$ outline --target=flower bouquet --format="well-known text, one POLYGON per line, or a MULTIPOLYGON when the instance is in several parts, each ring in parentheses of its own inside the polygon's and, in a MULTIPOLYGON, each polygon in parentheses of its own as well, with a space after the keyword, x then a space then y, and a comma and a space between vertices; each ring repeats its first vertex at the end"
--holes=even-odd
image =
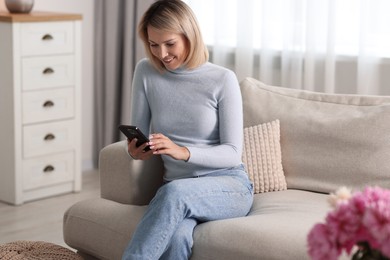
POLYGON ((338 259, 344 249, 349 256, 353 251, 352 260, 390 260, 390 190, 383 189, 378 187, 369 187, 360 192, 351 193, 349 189, 342 187, 335 194, 331 194, 329 201, 333 208, 333 211, 329 212, 324 223, 317 223, 311 230, 308 235, 308 253, 313 260, 327 260, 338 259))

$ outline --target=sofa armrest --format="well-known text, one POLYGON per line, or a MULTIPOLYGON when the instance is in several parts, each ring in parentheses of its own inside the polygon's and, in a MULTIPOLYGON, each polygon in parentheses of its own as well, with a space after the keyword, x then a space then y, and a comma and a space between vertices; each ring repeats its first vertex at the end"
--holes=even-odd
POLYGON ((130 157, 127 152, 127 141, 121 141, 109 145, 103 148, 100 153, 99 164, 100 177, 101 197, 106 199, 115 201, 120 203, 136 205, 147 205, 153 197, 158 188, 161 186, 163 179, 163 163, 160 156, 154 156, 147 161, 135 160, 130 157))

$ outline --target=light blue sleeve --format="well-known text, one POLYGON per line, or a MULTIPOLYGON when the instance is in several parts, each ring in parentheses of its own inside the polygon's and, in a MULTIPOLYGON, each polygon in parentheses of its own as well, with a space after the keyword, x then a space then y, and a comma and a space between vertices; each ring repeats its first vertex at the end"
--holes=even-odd
POLYGON ((135 69, 132 86, 131 107, 131 124, 136 126, 141 129, 141 130, 148 138, 149 134, 150 126, 151 113, 148 100, 146 94, 144 81, 147 74, 148 67, 146 63, 149 62, 145 59, 142 59, 137 65, 135 69))
POLYGON ((188 163, 199 165, 204 167, 221 168, 233 167, 239 165, 241 162, 243 135, 243 111, 241 93, 238 81, 234 73, 230 71, 226 75, 224 82, 221 82, 222 85, 220 91, 218 106, 220 144, 210 147, 187 147, 191 154, 188 163))

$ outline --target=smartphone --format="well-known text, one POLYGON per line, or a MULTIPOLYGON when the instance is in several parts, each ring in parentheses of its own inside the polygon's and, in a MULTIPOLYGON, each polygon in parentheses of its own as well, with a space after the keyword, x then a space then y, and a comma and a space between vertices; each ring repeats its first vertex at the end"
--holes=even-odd
MULTIPOLYGON (((149 142, 149 140, 142 132, 138 127, 130 125, 121 125, 117 128, 130 140, 134 139, 132 138, 137 138, 137 141, 136 146, 138 147, 146 142, 149 142)), ((147 146, 144 150, 144 151, 148 151, 150 150, 150 146, 147 146)))

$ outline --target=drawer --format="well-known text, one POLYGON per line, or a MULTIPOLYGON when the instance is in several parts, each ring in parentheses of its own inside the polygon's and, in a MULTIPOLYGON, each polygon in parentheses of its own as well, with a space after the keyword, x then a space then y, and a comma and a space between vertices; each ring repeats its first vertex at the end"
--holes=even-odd
POLYGON ((23 154, 24 158, 30 158, 36 156, 44 155, 67 151, 74 149, 75 145, 75 120, 69 120, 65 121, 26 126, 23 127, 23 154))
POLYGON ((74 55, 64 55, 62 56, 39 57, 29 58, 22 58, 22 86, 23 90, 29 90, 49 88, 68 86, 73 85, 75 81, 74 76, 74 55))
POLYGON ((30 23, 21 23, 21 50, 22 56, 39 55, 53 54, 57 54, 74 53, 74 22, 49 22, 45 23, 35 22, 30 23))
POLYGON ((74 88, 60 88, 60 89, 37 91, 24 92, 22 95, 22 120, 24 124, 35 123, 47 121, 52 120, 69 118, 73 117, 75 109, 74 106, 74 88))
POLYGON ((23 165, 22 169, 23 173, 23 189, 26 190, 34 189, 57 184, 72 181, 74 178, 74 156, 73 152, 69 152, 48 156, 40 157, 23 161, 23 165))

